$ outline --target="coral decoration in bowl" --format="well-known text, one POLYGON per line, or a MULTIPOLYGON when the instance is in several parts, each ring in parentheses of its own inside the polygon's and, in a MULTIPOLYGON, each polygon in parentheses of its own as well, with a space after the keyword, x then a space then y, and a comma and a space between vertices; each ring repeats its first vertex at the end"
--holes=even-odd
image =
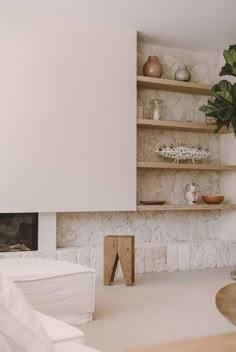
POLYGON ((180 161, 186 161, 190 160, 194 164, 196 159, 197 160, 201 160, 207 158, 210 154, 208 150, 206 148, 205 150, 200 147, 185 147, 184 145, 176 147, 172 145, 169 147, 162 146, 157 150, 154 151, 163 157, 174 159, 174 163, 178 163, 180 161))
POLYGON ((219 204, 224 200, 224 196, 218 195, 213 196, 207 195, 203 195, 202 198, 205 203, 210 204, 219 204))

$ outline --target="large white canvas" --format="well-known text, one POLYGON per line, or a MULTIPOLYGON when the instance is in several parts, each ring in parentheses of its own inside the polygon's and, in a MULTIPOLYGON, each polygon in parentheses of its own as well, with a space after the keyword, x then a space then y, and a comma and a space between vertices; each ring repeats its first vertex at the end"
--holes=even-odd
POLYGON ((0 183, 0 212, 22 212, 101 211, 134 210, 136 201, 136 34, 133 30, 108 27, 82 25, 48 17, 39 19, 19 18, 5 18, 0 21, 0 165, 1 172, 0 183))

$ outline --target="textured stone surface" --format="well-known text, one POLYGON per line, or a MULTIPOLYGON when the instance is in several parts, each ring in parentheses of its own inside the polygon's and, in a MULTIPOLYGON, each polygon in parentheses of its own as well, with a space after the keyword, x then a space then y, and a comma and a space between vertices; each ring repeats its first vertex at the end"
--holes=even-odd
MULTIPOLYGON (((138 212, 129 213, 96 213, 102 218, 106 217, 111 219, 112 227, 109 222, 104 222, 98 231, 92 232, 88 230, 87 225, 83 223, 84 213, 74 213, 74 220, 76 223, 76 233, 84 232, 85 235, 89 232, 86 242, 82 245, 79 237, 75 237, 73 244, 74 246, 83 248, 83 247, 98 245, 102 245, 104 236, 112 234, 135 234, 136 244, 159 244, 163 242, 187 241, 194 240, 194 241, 220 239, 219 224, 219 211, 213 211, 208 212, 202 211, 192 212, 176 211, 170 212, 138 212), (120 218, 124 214, 123 220, 124 224, 120 225, 120 218), (95 240, 99 236, 99 242, 95 240), (133 220, 136 214, 136 221, 133 220)), ((57 218, 60 231, 57 236, 58 243, 58 247, 69 247, 67 240, 67 232, 66 228, 67 220, 64 226, 65 214, 61 217, 59 213, 57 218)), ((94 213, 86 213, 88 222, 94 218, 94 213)), ((71 246, 71 236, 69 236, 69 243, 71 246)))
POLYGON ((73 263, 77 263, 77 253, 76 249, 71 249, 69 250, 63 249, 57 252, 57 260, 73 262, 73 263))
POLYGON ((179 270, 189 270, 190 268, 190 247, 188 243, 184 244, 179 244, 178 249, 178 256, 179 266, 179 270))
POLYGON ((154 270, 154 248, 152 247, 145 247, 144 250, 144 271, 147 272, 153 272, 154 270))
MULTIPOLYGON (((150 161, 167 162, 168 160, 164 158, 155 152, 159 147, 164 145, 169 146, 172 144, 176 146, 183 144, 187 146, 197 146, 208 147, 211 155, 207 158, 202 160, 201 164, 208 163, 209 161, 214 164, 219 163, 219 135, 211 134, 205 134, 189 132, 172 131, 168 131, 149 129, 143 129, 138 129, 138 161, 150 161)), ((173 160, 169 159, 170 163, 173 160)))
MULTIPOLYGON (((22 258, 23 254, 23 252, 13 252, 9 253, 0 253, 0 257, 4 259, 13 258, 22 258)), ((36 253, 35 251, 34 253, 36 253)))
POLYGON ((35 258, 42 259, 44 257, 43 252, 39 251, 25 251, 27 252, 22 252, 22 258, 35 258))
POLYGON ((217 265, 218 267, 222 267, 229 266, 230 262, 230 256, 229 243, 225 242, 220 242, 219 244, 218 242, 217 260, 217 265))
POLYGON ((179 269, 178 252, 178 248, 177 244, 172 244, 174 245, 168 245, 167 250, 167 267, 168 271, 174 271, 179 269))
POLYGON ((90 267, 94 269, 95 269, 98 276, 102 276, 103 274, 103 247, 91 247, 90 254, 90 267))
MULTIPOLYGON (((136 274, 147 272, 159 271, 189 270, 227 266, 236 266, 236 242, 216 240, 210 241, 203 241, 196 243, 191 241, 179 242, 175 242, 171 244, 155 245, 146 244, 137 246, 135 250, 135 270, 136 274)), ((0 253, 0 259, 11 258, 40 258, 43 260, 48 258, 58 260, 64 260, 83 265, 89 266, 95 269, 97 276, 103 276, 103 246, 81 248, 79 247, 60 249, 54 252, 41 251, 4 253, 0 253)), ((119 264, 116 276, 122 276, 122 272, 119 264)))
POLYGON ((219 67, 220 60, 219 56, 210 54, 194 52, 189 51, 180 49, 176 49, 165 47, 158 46, 150 44, 138 43, 138 70, 137 68, 138 74, 142 75, 142 69, 143 65, 146 61, 148 56, 153 55, 157 56, 163 68, 163 74, 161 78, 174 79, 174 74, 178 68, 179 64, 186 64, 191 73, 191 81, 195 82, 210 83, 216 83, 218 76, 217 76, 219 69, 216 73, 216 68, 219 67))
POLYGON ((137 247, 135 250, 135 271, 137 274, 142 273, 144 273, 144 247, 137 247))
POLYGON ((234 242, 230 244, 230 265, 235 266, 236 266, 236 242, 234 242))
POLYGON ((77 260, 78 264, 84 265, 90 267, 90 248, 88 247, 82 248, 84 247, 79 247, 77 250, 77 260))
POLYGON ((159 247, 154 247, 154 271, 156 272, 167 271, 167 247, 165 246, 161 246, 159 247))
POLYGON ((203 245, 204 244, 191 244, 190 247, 190 270, 199 269, 203 269, 205 266, 205 249, 203 245))
POLYGON ((42 251, 43 257, 43 258, 47 259, 51 259, 55 260, 57 259, 57 255, 56 251, 42 251))
POLYGON ((205 250, 205 267, 208 268, 213 268, 217 267, 217 247, 215 243, 214 242, 212 243, 206 243, 204 244, 205 250))

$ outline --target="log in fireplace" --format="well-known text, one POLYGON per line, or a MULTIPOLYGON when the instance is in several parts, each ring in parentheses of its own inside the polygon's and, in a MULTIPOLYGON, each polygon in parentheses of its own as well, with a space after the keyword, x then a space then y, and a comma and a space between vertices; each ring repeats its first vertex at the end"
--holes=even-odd
POLYGON ((0 252, 13 251, 36 250, 38 249, 38 213, 2 213, 0 216, 0 252))

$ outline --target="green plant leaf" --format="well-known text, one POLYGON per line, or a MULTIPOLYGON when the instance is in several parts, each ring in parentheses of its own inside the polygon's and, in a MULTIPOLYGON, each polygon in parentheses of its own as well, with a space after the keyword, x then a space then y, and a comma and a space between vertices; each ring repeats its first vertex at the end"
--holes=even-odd
POLYGON ((217 122, 217 127, 215 131, 216 132, 217 132, 225 125, 227 125, 224 123, 226 122, 220 119, 218 119, 217 122))
MULTIPOLYGON (((226 128, 232 127, 236 138, 236 83, 233 84, 226 80, 222 80, 214 85, 212 89, 213 97, 209 99, 207 105, 200 106, 199 110, 205 113, 205 115, 216 118, 216 122, 217 126, 215 132, 217 132, 224 126, 228 127, 226 128)), ((220 74, 221 76, 228 74, 236 76, 236 44, 230 46, 229 49, 224 51, 224 57, 226 61, 225 66, 222 67, 220 74)))
POLYGON ((227 119, 229 118, 227 114, 229 111, 231 112, 230 106, 228 102, 220 101, 219 99, 213 98, 208 100, 208 104, 206 105, 201 106, 199 110, 204 112, 206 116, 208 116, 222 119, 223 120, 227 119))
POLYGON ((226 49, 223 53, 226 63, 224 64, 226 65, 221 68, 220 76, 227 75, 229 75, 236 76, 236 45, 231 45, 227 51, 226 49))
POLYGON ((230 51, 231 49, 236 50, 236 44, 232 45, 230 45, 229 47, 230 51))
POLYGON ((236 113, 234 116, 233 114, 230 118, 230 124, 232 127, 236 138, 236 113))
POLYGON ((220 76, 229 75, 236 76, 236 64, 230 65, 227 63, 226 62, 225 67, 224 65, 221 69, 220 75, 219 73, 220 76))
MULTIPOLYGON (((217 132, 225 125, 228 129, 230 125, 234 126, 234 123, 232 123, 232 115, 235 119, 236 113, 236 103, 235 105, 236 97, 236 84, 233 85, 229 82, 225 80, 222 80, 212 88, 213 98, 208 99, 208 104, 201 106, 199 110, 204 112, 206 116, 208 116, 216 118, 217 127, 215 132, 217 132)), ((235 122, 235 131, 236 129, 236 120, 235 122)))
POLYGON ((218 84, 214 85, 212 89, 213 95, 216 98, 220 100, 222 100, 222 102, 224 102, 232 104, 233 100, 233 85, 229 82, 226 80, 221 80, 218 84))
POLYGON ((236 50, 233 48, 228 49, 230 50, 225 50, 223 54, 226 62, 230 65, 234 65, 232 64, 236 63, 236 50))
POLYGON ((234 83, 232 87, 232 103, 235 107, 236 105, 236 83, 234 83))

